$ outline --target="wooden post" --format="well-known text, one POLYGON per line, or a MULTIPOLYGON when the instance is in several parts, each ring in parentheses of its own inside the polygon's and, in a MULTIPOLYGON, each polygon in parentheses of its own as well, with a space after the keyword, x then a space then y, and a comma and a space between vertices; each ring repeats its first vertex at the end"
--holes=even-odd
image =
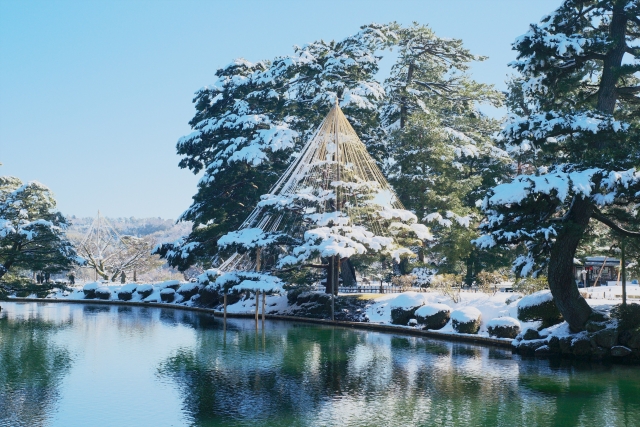
POLYGON ((255 317, 256 327, 257 325, 259 314, 259 301, 260 291, 258 290, 256 291, 255 310, 255 317))
POLYGON ((265 318, 266 298, 266 293, 264 292, 263 291, 262 306, 262 322, 264 326, 265 318))
POLYGON ((626 258, 625 249, 625 243, 623 240, 621 243, 621 262, 622 284, 622 305, 626 307, 626 301, 627 297, 626 292, 626 261, 625 256, 626 258))
POLYGON ((261 266, 261 247, 257 247, 256 252, 256 271, 258 271, 259 273, 261 266))
POLYGON ((223 316, 225 324, 226 324, 227 312, 227 295, 225 292, 223 299, 224 310, 223 313, 224 313, 223 316))

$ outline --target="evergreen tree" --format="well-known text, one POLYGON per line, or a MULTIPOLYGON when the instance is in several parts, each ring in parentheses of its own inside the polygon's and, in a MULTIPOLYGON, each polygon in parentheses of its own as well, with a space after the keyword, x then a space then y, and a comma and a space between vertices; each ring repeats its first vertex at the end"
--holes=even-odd
POLYGON ((640 50, 636 45, 640 34, 640 3, 628 0, 565 0, 557 10, 515 41, 514 49, 518 51, 518 60, 511 65, 521 73, 523 105, 528 107, 510 118, 503 132, 505 142, 513 147, 525 145, 533 146, 535 173, 523 174, 490 190, 484 202, 487 219, 482 227, 486 234, 476 241, 482 248, 501 244, 525 244, 528 252, 516 259, 515 268, 519 275, 547 273, 550 288, 559 309, 573 330, 582 330, 592 310, 578 292, 572 272, 574 255, 580 243, 588 237, 590 221, 595 220, 628 238, 638 238, 640 234, 628 228, 639 220, 637 209, 631 208, 640 201, 640 172, 636 169, 640 162, 639 126, 640 50))
POLYGON ((77 256, 75 250, 64 234, 67 224, 66 219, 55 209, 56 203, 50 190, 38 182, 31 182, 24 184, 16 177, 0 177, 0 279, 9 271, 20 269, 56 273, 70 269, 74 264, 81 261, 77 256))
POLYGON ((478 235, 476 229, 481 216, 476 203, 482 196, 483 191, 508 172, 509 155, 494 145, 491 138, 498 130, 498 123, 478 111, 477 104, 486 103, 499 106, 503 96, 492 87, 474 81, 466 73, 471 62, 485 59, 471 53, 463 47, 461 40, 438 38, 428 26, 415 25, 398 31, 398 59, 385 83, 387 97, 383 109, 383 122, 389 135, 387 171, 391 182, 405 206, 415 212, 420 220, 430 225, 435 239, 422 258, 439 265, 442 272, 467 272, 467 284, 471 284, 476 273, 484 268, 499 265, 493 255, 476 250, 469 242, 478 235))
POLYGON ((347 116, 366 144, 377 136, 372 130, 377 126, 377 106, 384 93, 382 86, 374 79, 380 57, 374 54, 394 40, 393 26, 371 25, 364 27, 355 35, 338 42, 320 41, 296 48, 293 55, 254 64, 239 59, 216 73, 218 80, 212 85, 198 91, 194 100, 197 112, 190 124, 195 132, 180 139, 177 146, 178 154, 184 156, 179 165, 197 173, 204 169, 193 204, 179 219, 193 222, 193 229, 189 236, 173 244, 162 245, 157 251, 172 265, 183 270, 200 260, 208 264, 217 257, 217 240, 226 233, 239 227, 258 201, 261 194, 265 194, 290 163, 294 154, 311 135, 328 112, 337 95, 347 116))

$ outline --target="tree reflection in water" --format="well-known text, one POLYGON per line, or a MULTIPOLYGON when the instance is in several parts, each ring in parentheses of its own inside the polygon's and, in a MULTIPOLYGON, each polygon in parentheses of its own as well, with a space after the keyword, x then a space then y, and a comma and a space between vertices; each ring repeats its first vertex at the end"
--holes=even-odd
POLYGON ((68 322, 61 323, 39 317, 11 319, 0 314, 0 425, 13 426, 27 426, 31 427, 47 425, 59 396, 59 383, 68 372, 71 366, 71 357, 68 351, 52 342, 53 337, 57 331, 69 326, 68 322))
POLYGON ((541 426, 566 426, 590 424, 589 420, 599 420, 592 425, 632 425, 624 420, 631 414, 640 414, 638 399, 640 374, 635 370, 623 367, 581 367, 575 364, 564 366, 544 361, 521 361, 505 350, 322 326, 267 324, 267 331, 255 330, 250 322, 230 321, 225 334, 197 331, 197 347, 178 351, 160 366, 159 375, 174 379, 180 387, 185 411, 195 425, 339 425, 510 426, 514 425, 541 426), (625 370, 611 376, 611 370, 625 370))

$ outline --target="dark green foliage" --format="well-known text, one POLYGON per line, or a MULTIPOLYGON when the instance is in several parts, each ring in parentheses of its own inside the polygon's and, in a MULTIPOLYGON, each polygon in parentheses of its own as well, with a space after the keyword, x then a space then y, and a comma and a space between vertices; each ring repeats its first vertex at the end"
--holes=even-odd
POLYGON ((518 306, 518 312, 517 316, 519 320, 528 322, 531 321, 541 321, 549 326, 562 322, 562 316, 553 300, 549 300, 538 305, 534 305, 522 307, 518 306))
POLYGON ((521 329, 517 326, 505 326, 500 325, 496 326, 488 326, 487 330, 490 336, 494 336, 498 338, 509 338, 514 339, 519 333, 521 329))
POLYGON ((70 269, 78 260, 75 250, 64 234, 67 224, 65 217, 59 212, 55 210, 56 203, 50 190, 41 184, 34 182, 24 184, 18 179, 14 177, 0 177, 0 221, 6 222, 4 226, 5 233, 0 238, 0 278, 10 271, 26 270, 56 273, 70 269))
POLYGON ((95 290, 95 297, 105 300, 109 300, 111 296, 112 291, 108 288, 104 287, 105 288, 99 288, 95 290))
POLYGON ((618 329, 622 331, 634 329, 640 327, 640 304, 632 303, 633 304, 621 305, 623 304, 617 305, 611 310, 611 316, 618 320, 618 329))
POLYGON ((434 314, 430 316, 421 316, 416 313, 415 317, 419 325, 424 325, 425 329, 437 330, 442 328, 446 325, 450 318, 450 311, 444 310, 434 314))
POLYGON ((481 324, 481 319, 478 318, 474 320, 466 322, 460 322, 455 319, 452 320, 452 326, 456 331, 460 333, 473 334, 477 334, 480 328, 481 324))
POLYGON ((416 306, 414 307, 405 308, 401 307, 393 307, 391 310, 391 318, 392 324, 401 325, 407 325, 410 319, 415 318, 415 311, 421 306, 416 306))

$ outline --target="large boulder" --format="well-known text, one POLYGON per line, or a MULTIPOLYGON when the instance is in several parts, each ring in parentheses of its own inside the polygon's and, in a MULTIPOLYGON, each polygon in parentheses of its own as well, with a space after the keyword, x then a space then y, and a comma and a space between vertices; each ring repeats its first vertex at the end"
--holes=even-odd
POLYGON ((520 330, 520 323, 518 320, 511 317, 500 317, 490 320, 487 324, 487 330, 490 336, 494 336, 500 338, 509 338, 513 339, 519 334, 520 330))
POLYGON ((136 289, 137 292, 140 296, 143 299, 149 296, 153 293, 154 289, 153 285, 149 284, 141 284, 143 285, 138 285, 136 289))
POLYGON ((137 284, 133 283, 129 283, 121 287, 117 294, 119 300, 126 301, 128 301, 132 299, 133 294, 136 290, 137 284))
POLYGON ((95 298, 95 293, 96 289, 101 286, 101 282, 92 282, 84 285, 83 289, 83 293, 84 293, 86 299, 93 298, 95 298))
POLYGON ((448 322, 450 318, 451 308, 445 304, 437 303, 427 303, 417 309, 414 314, 418 324, 424 325, 425 329, 431 329, 435 330, 443 328, 448 322))
POLYGON ((524 297, 517 302, 517 316, 520 321, 530 322, 531 321, 542 321, 542 327, 548 327, 562 322, 562 317, 557 307, 549 290, 543 290, 524 297))
POLYGON ((112 291, 107 287, 103 286, 104 287, 98 287, 95 291, 95 296, 100 299, 107 300, 111 298, 112 291))
POLYGON ((451 320, 452 326, 458 333, 477 334, 481 325, 481 312, 477 309, 473 307, 463 307, 456 310, 451 313, 451 320))
POLYGON ((160 297, 163 302, 171 302, 175 299, 176 291, 172 288, 168 287, 160 291, 160 297))

